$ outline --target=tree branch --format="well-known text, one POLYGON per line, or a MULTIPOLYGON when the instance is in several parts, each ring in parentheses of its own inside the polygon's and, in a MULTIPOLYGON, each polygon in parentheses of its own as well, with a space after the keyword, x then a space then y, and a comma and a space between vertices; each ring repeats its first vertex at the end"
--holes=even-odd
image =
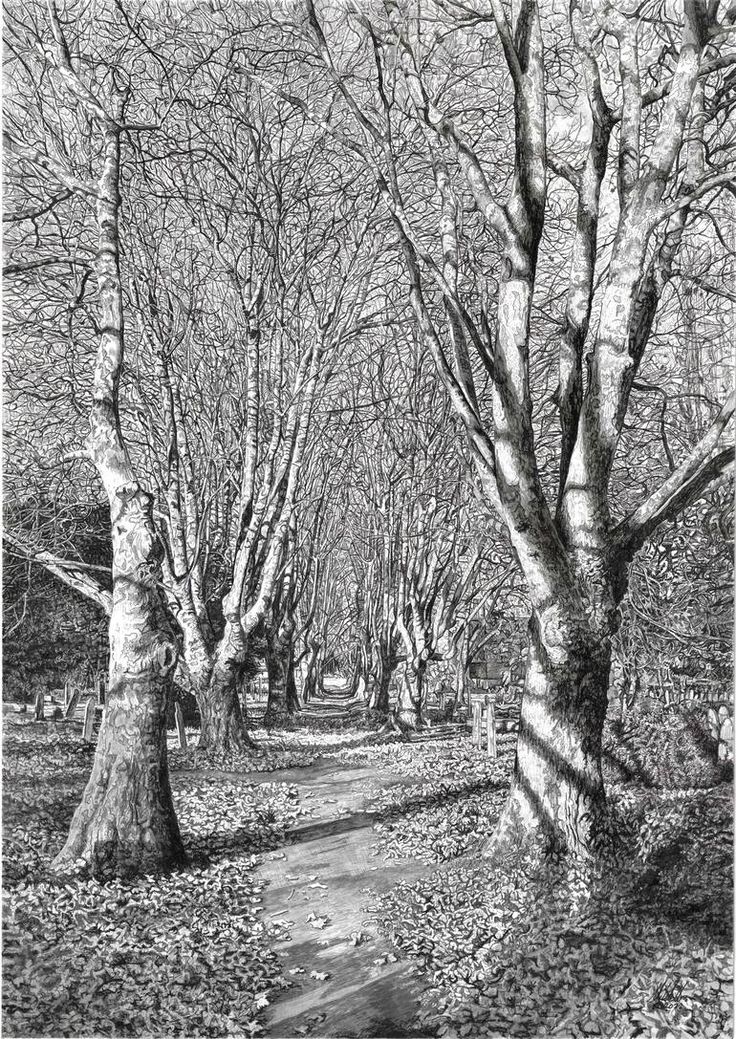
POLYGON ((732 393, 714 423, 687 457, 649 498, 615 528, 614 537, 625 559, 631 559, 637 550, 660 524, 673 518, 680 512, 699 498, 707 487, 723 473, 734 462, 734 447, 723 443, 722 439, 725 428, 732 419, 736 405, 736 393, 732 393))

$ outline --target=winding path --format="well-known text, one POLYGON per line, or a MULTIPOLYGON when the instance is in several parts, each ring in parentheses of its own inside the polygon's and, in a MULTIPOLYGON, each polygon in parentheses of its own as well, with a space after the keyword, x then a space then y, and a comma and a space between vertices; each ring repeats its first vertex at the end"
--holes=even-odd
POLYGON ((311 807, 312 815, 288 834, 285 846, 265 856, 260 873, 269 882, 264 893, 265 921, 282 924, 288 937, 274 945, 294 986, 283 993, 269 1011, 268 1031, 271 1036, 379 1037, 422 1036, 414 1024, 421 988, 411 963, 393 958, 391 946, 380 936, 369 911, 372 901, 402 880, 412 880, 430 871, 432 867, 417 863, 388 863, 372 851, 374 814, 366 810, 366 802, 382 789, 408 784, 412 780, 372 766, 346 768, 325 759, 309 767, 258 775, 253 782, 293 782, 299 785, 302 801, 311 807))

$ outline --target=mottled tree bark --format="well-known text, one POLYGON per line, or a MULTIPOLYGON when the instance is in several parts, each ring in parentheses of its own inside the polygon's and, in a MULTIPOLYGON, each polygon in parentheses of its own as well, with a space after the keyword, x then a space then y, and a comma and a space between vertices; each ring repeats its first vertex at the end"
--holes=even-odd
MULTIPOLYGON (((176 651, 167 621, 161 590, 161 551, 152 516, 152 498, 137 481, 121 434, 118 409, 118 389, 124 350, 122 293, 119 267, 120 133, 117 121, 94 110, 91 116, 103 126, 104 157, 95 200, 99 242, 95 262, 99 293, 100 326, 87 449, 106 490, 110 504, 113 568, 108 705, 98 740, 92 772, 71 825, 69 836, 54 865, 59 869, 88 869, 100 876, 167 870, 183 862, 185 857, 171 796, 167 766, 165 714, 176 651)), ((59 62, 68 77, 83 90, 63 48, 59 44, 59 62)), ((115 100, 116 112, 122 111, 121 101, 115 100)), ((58 35, 62 31, 52 14, 58 35)))
POLYGON ((422 706, 426 669, 426 662, 419 661, 414 664, 407 664, 406 671, 401 682, 395 716, 396 722, 402 730, 417 730, 422 724, 422 706))
POLYGON ((198 747, 219 756, 255 746, 249 734, 240 701, 240 690, 247 667, 247 643, 238 618, 228 619, 221 639, 212 652, 203 645, 185 645, 189 650, 187 661, 191 687, 199 706, 201 722, 198 747))

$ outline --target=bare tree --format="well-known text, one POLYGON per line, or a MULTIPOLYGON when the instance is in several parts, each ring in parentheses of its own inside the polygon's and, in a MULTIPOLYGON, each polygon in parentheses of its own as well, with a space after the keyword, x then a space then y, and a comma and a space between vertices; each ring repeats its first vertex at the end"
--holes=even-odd
MULTIPOLYGON (((694 226, 698 200, 734 187, 722 121, 728 108, 721 70, 733 61, 726 44, 734 13, 699 0, 688 0, 676 27, 680 42, 665 48, 638 10, 596 3, 591 16, 574 1, 562 43, 559 22, 550 12, 544 29, 535 0, 522 0, 510 15, 499 1, 489 11, 451 1, 436 6, 435 17, 450 15, 458 33, 483 33, 483 45, 502 50, 512 92, 511 162, 505 200, 486 162, 482 123, 466 133, 459 117, 473 78, 458 76, 448 90, 439 33, 425 41, 423 21, 391 0, 372 18, 333 13, 338 34, 330 38, 310 0, 309 21, 315 49, 332 77, 339 114, 319 118, 373 171, 398 239, 414 314, 454 408, 465 426, 479 481, 506 525, 527 586, 532 612, 515 781, 493 847, 522 839, 588 855, 607 845, 609 834, 600 759, 613 641, 631 559, 654 530, 695 500, 733 461, 725 430, 734 408, 731 396, 702 438, 678 460, 671 474, 624 516, 612 513, 611 480, 632 390, 682 243, 694 226), (556 495, 541 464, 549 452, 534 426, 532 349, 538 272, 544 258, 549 171, 559 171, 577 195, 576 225, 567 243, 570 259, 567 299, 559 340, 555 401, 559 416, 556 495), (551 156, 548 116, 552 94, 546 70, 545 44, 558 54, 567 48, 579 70, 573 81, 586 115, 586 139, 574 162, 551 156), (462 236, 460 197, 466 194, 501 251, 500 267, 488 314, 488 295, 475 295, 471 248, 462 236), (436 205, 411 193, 418 180, 406 171, 406 119, 416 126, 411 140, 434 179, 436 205), (601 197, 618 137, 616 198, 606 216, 613 243, 599 241, 601 197), (359 50, 351 51, 340 28, 347 18, 360 34, 359 50), (478 371, 491 382, 489 401, 478 393, 478 371), (652 77, 667 50, 666 73, 659 81, 652 77), (426 231, 430 211, 436 222, 434 239, 426 231)), ((483 83, 471 102, 476 109, 487 93, 483 83)))
POLYGON ((127 90, 108 54, 97 55, 92 74, 88 60, 71 56, 93 45, 82 27, 71 43, 66 26, 52 3, 47 16, 28 26, 14 18, 13 58, 27 70, 35 66, 37 78, 46 80, 57 101, 53 115, 38 101, 46 140, 35 146, 22 135, 13 114, 7 121, 8 143, 19 164, 34 180, 47 177, 49 189, 85 200, 96 239, 90 264, 98 285, 96 352, 85 454, 93 464, 109 500, 113 558, 108 699, 91 774, 65 845, 54 863, 58 869, 90 868, 95 874, 124 874, 172 867, 184 861, 184 852, 172 803, 167 767, 165 716, 168 692, 177 652, 166 618, 161 586, 161 554, 152 513, 153 499, 133 465, 120 429, 119 390, 125 343, 120 265, 121 139, 130 120, 127 90), (88 159, 79 158, 79 144, 89 146, 88 159), (67 135, 71 140, 71 155, 62 147, 67 135))

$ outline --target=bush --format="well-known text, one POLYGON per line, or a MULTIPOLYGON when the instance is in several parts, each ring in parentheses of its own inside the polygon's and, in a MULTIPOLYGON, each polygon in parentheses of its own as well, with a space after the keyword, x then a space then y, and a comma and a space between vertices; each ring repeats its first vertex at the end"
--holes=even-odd
POLYGON ((603 737, 603 773, 607 784, 634 782, 646 787, 665 789, 687 789, 713 787, 727 778, 723 768, 718 761, 718 744, 705 729, 695 711, 678 708, 657 707, 649 712, 635 711, 623 720, 609 720, 606 724, 603 737))

